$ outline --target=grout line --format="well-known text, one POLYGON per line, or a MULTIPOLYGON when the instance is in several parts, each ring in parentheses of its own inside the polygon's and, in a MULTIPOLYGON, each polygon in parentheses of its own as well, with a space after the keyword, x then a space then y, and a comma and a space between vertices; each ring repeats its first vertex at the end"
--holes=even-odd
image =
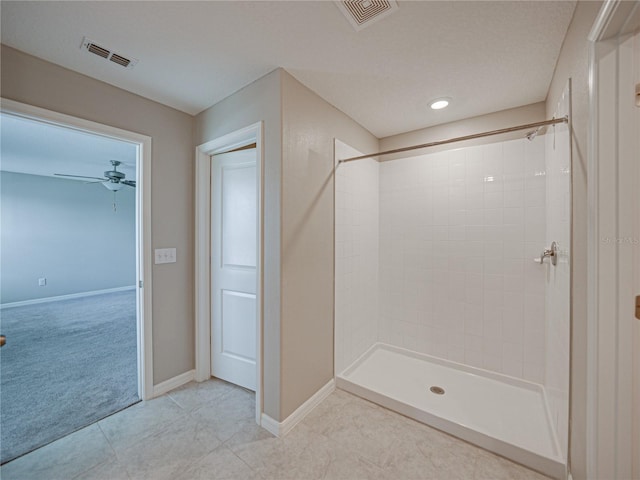
MULTIPOLYGON (((113 453, 113 457, 117 464, 121 465, 127 475, 127 479, 132 479, 126 464, 122 463, 118 453, 104 431, 100 422, 97 422, 98 427, 102 433, 102 434, 109 445, 109 447, 113 453)), ((107 463, 106 461, 102 463, 107 463)), ((92 467, 95 468, 97 467, 92 467)), ((82 472, 85 473, 87 472, 82 472)))
POLYGON ((187 408, 182 406, 179 402, 170 395, 170 392, 164 394, 159 397, 155 397, 157 398, 161 398, 165 396, 175 404, 183 411, 188 414, 190 413, 187 409, 187 408))
POLYGON ((236 452, 234 451, 226 445, 226 442, 220 446, 225 448, 229 451, 235 456, 243 463, 253 472, 257 474, 260 478, 264 478, 261 473, 246 462, 243 458, 236 454, 236 452))
MULTIPOLYGON (((115 458, 116 462, 118 461, 117 453, 116 453, 114 448, 99 424, 99 421, 94 423, 97 427, 100 432, 107 443, 112 453, 111 457, 108 459, 98 463, 80 472, 72 478, 75 479, 85 474, 90 471, 103 465, 107 463, 111 460, 115 458)), ((127 474, 128 476, 128 471, 127 474)))
MULTIPOLYGON (((166 393, 160 397, 155 397, 157 398, 161 398, 162 396, 166 396, 182 410, 187 411, 186 407, 182 406, 178 401, 171 396, 170 392, 168 392, 166 393)), ((188 411, 187 413, 189 413, 188 411)))
POLYGON ((120 460, 117 453, 111 442, 106 434, 102 428, 100 420, 99 422, 96 422, 96 424, 110 447, 116 460, 120 460))

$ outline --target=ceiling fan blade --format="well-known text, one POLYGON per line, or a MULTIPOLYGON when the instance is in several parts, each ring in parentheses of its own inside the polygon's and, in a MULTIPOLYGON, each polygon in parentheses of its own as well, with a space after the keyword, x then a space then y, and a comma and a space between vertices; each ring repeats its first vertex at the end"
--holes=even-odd
POLYGON ((63 174, 54 173, 55 176, 69 177, 80 178, 91 179, 103 181, 107 181, 108 180, 107 178, 103 178, 86 176, 75 175, 63 174))
POLYGON ((121 182, 119 182, 124 184, 135 188, 136 186, 136 181, 128 180, 121 180, 121 182))
POLYGON ((99 180, 97 181, 88 181, 82 183, 84 184, 92 184, 103 183, 109 180, 99 180))

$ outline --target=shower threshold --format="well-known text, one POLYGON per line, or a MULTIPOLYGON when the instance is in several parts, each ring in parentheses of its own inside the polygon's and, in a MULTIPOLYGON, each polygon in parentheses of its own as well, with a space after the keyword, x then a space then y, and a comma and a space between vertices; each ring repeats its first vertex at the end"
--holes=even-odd
POLYGON ((337 387, 498 454, 557 479, 566 479, 566 469, 552 425, 543 389, 540 385, 378 342, 335 379, 337 387))

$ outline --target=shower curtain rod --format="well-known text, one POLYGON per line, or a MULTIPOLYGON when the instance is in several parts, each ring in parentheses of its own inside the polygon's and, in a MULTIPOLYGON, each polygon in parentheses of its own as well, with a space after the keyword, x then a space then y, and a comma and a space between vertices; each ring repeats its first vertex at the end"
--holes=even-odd
POLYGON ((412 146, 399 148, 366 155, 357 156, 339 160, 339 163, 343 163, 358 160, 385 155, 404 152, 419 149, 457 142, 479 138, 516 131, 534 128, 561 123, 568 123, 568 116, 563 117, 511 127, 453 138, 440 141, 431 142, 412 146))

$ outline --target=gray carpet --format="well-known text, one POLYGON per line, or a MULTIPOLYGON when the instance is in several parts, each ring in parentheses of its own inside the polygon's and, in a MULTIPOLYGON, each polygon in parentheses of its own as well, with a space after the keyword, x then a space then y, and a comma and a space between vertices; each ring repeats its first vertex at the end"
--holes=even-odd
POLYGON ((112 414, 138 401, 137 386, 137 351, 135 290, 0 310, 0 330, 7 338, 7 344, 0 349, 0 461, 4 463, 112 414))

